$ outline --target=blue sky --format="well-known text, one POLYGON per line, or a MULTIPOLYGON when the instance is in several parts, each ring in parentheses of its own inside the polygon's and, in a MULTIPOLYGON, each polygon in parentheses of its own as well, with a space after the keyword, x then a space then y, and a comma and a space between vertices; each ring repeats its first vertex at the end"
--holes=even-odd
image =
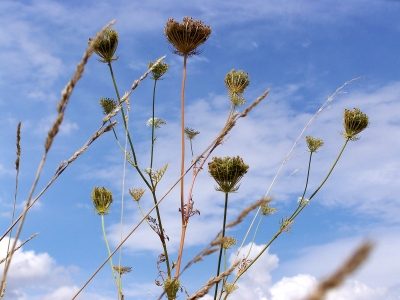
MULTIPOLYGON (((18 199, 18 214, 22 209, 42 155, 46 135, 56 115, 56 107, 60 94, 82 56, 89 38, 111 20, 118 21, 113 27, 119 34, 118 59, 113 65, 120 91, 125 92, 146 70, 148 62, 165 55, 170 68, 163 81, 158 82, 156 114, 168 123, 158 131, 155 152, 155 166, 160 167, 169 161, 169 168, 158 189, 161 196, 179 176, 179 124, 182 58, 170 52, 163 31, 168 17, 181 21, 183 16, 190 16, 212 26, 212 33, 201 54, 189 59, 186 95, 186 125, 201 132, 194 141, 194 151, 198 154, 209 144, 223 126, 230 105, 223 81, 225 74, 234 68, 250 73, 250 85, 244 94, 248 104, 270 87, 271 91, 266 99, 232 130, 227 140, 212 156, 240 155, 251 168, 243 179, 239 192, 231 195, 227 221, 234 219, 243 208, 265 195, 280 165, 304 126, 330 95, 345 82, 360 76, 364 78, 345 87, 304 133, 324 139, 325 145, 316 153, 308 191, 317 187, 326 174, 345 140, 340 135, 343 110, 357 107, 369 115, 371 125, 361 135, 361 140, 349 144, 328 182, 295 221, 290 234, 282 234, 241 280, 231 299, 300 299, 310 291, 315 283, 335 269, 363 239, 370 238, 377 243, 370 260, 337 291, 327 299, 400 299, 399 261, 400 243, 399 161, 400 53, 400 3, 396 1, 316 1, 297 0, 275 1, 170 1, 161 4, 157 1, 2 1, 0 5, 0 140, 0 223, 4 231, 10 224, 15 182, 15 134, 18 121, 22 122, 22 152, 18 199)), ((20 241, 37 232, 41 233, 16 253, 8 277, 6 299, 70 299, 107 256, 101 230, 100 216, 94 214, 90 195, 94 186, 104 186, 113 192, 115 200, 106 219, 106 228, 112 247, 118 244, 122 194, 125 200, 124 235, 140 220, 140 214, 127 192, 128 188, 142 186, 138 177, 129 165, 122 193, 123 157, 110 132, 100 138, 60 176, 29 212, 20 241)), ((102 112, 98 104, 100 97, 115 97, 107 66, 92 56, 72 95, 62 127, 53 145, 38 185, 36 195, 51 178, 61 161, 66 160, 85 143, 101 124, 102 112)), ((144 225, 123 246, 123 264, 133 267, 124 282, 125 299, 156 299, 161 290, 153 283, 157 275, 156 258, 162 251, 156 236, 144 225)), ((308 159, 304 135, 285 165, 270 193, 275 197, 273 204, 280 212, 263 220, 253 251, 260 249, 278 229, 279 221, 294 210, 304 187, 308 159)), ((188 261, 216 235, 222 224, 223 194, 215 191, 213 179, 204 171, 199 176, 193 195, 195 206, 202 214, 191 218, 183 261, 188 261)), ((130 124, 139 158, 144 168, 148 167, 151 132, 145 123, 151 116, 152 80, 146 79, 131 96, 130 124)), ((178 190, 173 190, 161 205, 172 257, 176 257, 180 231, 178 190)), ((117 293, 107 264, 77 299, 115 299, 117 293)), ((181 278, 190 295, 215 273, 216 254, 191 267, 181 278)), ((250 215, 244 222, 227 233, 241 241, 254 215, 250 215)), ((143 209, 152 207, 148 193, 142 201, 143 209)), ((7 240, 0 243, 3 258, 7 240)), ((123 136, 123 129, 120 123, 116 130, 123 136)))

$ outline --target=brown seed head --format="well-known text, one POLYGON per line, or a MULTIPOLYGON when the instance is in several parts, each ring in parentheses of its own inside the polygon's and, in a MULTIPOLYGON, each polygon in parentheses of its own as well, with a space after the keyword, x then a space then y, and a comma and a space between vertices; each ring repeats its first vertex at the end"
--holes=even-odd
POLYGON ((135 201, 139 201, 143 195, 145 191, 145 189, 141 188, 131 188, 133 189, 129 189, 129 192, 132 197, 135 201))
POLYGON ((202 51, 196 50, 200 45, 206 42, 211 33, 211 27, 205 24, 200 20, 195 20, 191 17, 184 17, 182 23, 180 23, 171 18, 169 18, 164 29, 164 33, 168 41, 172 46, 171 50, 172 52, 181 56, 191 56, 199 54, 202 51))

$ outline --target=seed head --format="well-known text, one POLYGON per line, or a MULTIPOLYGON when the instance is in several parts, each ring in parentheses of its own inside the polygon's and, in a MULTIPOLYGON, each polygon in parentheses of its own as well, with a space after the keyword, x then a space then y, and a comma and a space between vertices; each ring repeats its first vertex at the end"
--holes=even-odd
POLYGON ((194 129, 186 127, 184 131, 186 135, 186 136, 189 140, 193 140, 197 134, 201 133, 199 132, 194 130, 194 129))
POLYGON ((238 286, 232 283, 233 284, 230 284, 226 282, 224 284, 225 291, 227 295, 229 295, 237 289, 239 288, 238 286))
POLYGON ((222 245, 223 248, 225 249, 229 249, 231 246, 236 244, 237 242, 237 241, 234 237, 226 236, 225 235, 226 240, 222 245))
POLYGON ((353 111, 345 109, 343 119, 343 123, 345 131, 341 133, 342 136, 352 141, 355 141, 359 139, 358 134, 368 127, 369 123, 369 119, 367 115, 361 112, 361 110, 355 107, 353 111))
MULTIPOLYGON (((105 32, 103 36, 94 48, 94 52, 100 57, 99 61, 103 63, 110 63, 118 59, 118 57, 114 57, 118 44, 118 34, 116 30, 110 29, 105 32)), ((88 44, 90 45, 92 40, 90 37, 89 40, 88 44)))
POLYGON ((227 73, 224 80, 225 84, 228 89, 228 96, 232 102, 233 106, 239 106, 245 104, 245 100, 243 96, 244 91, 250 83, 249 78, 249 73, 244 73, 244 71, 243 70, 235 71, 235 69, 233 69, 228 73, 227 73))
POLYGON ((111 191, 110 191, 103 187, 102 188, 96 187, 94 187, 91 197, 94 205, 95 207, 95 213, 96 213, 100 215, 104 215, 109 213, 109 207, 113 201, 113 197, 111 191))
POLYGON ((160 118, 151 118, 147 121, 146 125, 149 127, 152 127, 154 122, 154 126, 156 130, 157 129, 161 128, 162 125, 166 125, 166 122, 160 118))
POLYGON ((270 207, 268 203, 261 205, 261 211, 264 216, 272 214, 277 212, 278 210, 274 208, 270 207))
POLYGON ((132 196, 135 201, 139 201, 143 195, 145 191, 145 189, 141 188, 131 188, 133 189, 129 189, 129 192, 131 196, 132 196))
POLYGON ((173 278, 171 279, 166 279, 164 282, 164 291, 166 292, 168 300, 169 299, 175 299, 176 297, 176 295, 181 285, 178 279, 173 278))
MULTIPOLYGON (((168 63, 160 62, 154 68, 151 73, 152 73, 152 79, 156 80, 160 80, 161 77, 168 71, 169 67, 168 63)), ((154 64, 153 62, 149 62, 148 67, 149 68, 151 68, 154 64)))
POLYGON ((220 158, 216 157, 212 158, 212 161, 208 163, 208 167, 210 175, 212 176, 217 183, 219 187, 216 187, 216 190, 226 193, 231 193, 235 192, 239 189, 240 185, 237 185, 247 171, 249 166, 243 162, 242 158, 238 157, 228 157, 220 158))
POLYGON ((115 266, 113 267, 115 271, 116 270, 120 275, 131 272, 132 267, 126 267, 115 266))
POLYGON ((202 51, 196 50, 200 45, 206 42, 211 33, 211 27, 205 24, 200 20, 195 20, 191 17, 184 17, 182 23, 180 23, 171 18, 169 18, 164 29, 164 33, 168 41, 172 45, 171 50, 172 52, 181 56, 190 56, 197 55, 202 51))
POLYGON ((316 152, 324 143, 322 139, 314 138, 310 136, 306 136, 306 140, 308 148, 309 148, 309 152, 316 152))
POLYGON ((100 98, 100 100, 99 102, 103 110, 103 114, 107 115, 115 109, 117 105, 117 103, 114 99, 108 98, 100 98))

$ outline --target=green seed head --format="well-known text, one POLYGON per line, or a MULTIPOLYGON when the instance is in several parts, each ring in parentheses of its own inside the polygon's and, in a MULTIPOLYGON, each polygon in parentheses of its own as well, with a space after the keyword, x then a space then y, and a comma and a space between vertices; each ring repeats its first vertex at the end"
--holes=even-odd
MULTIPOLYGON (((118 46, 118 34, 116 30, 111 30, 106 31, 103 36, 94 48, 94 52, 100 57, 99 61, 103 63, 110 63, 118 59, 118 57, 114 57, 114 55, 118 46)), ((91 40, 90 38, 88 43, 90 46, 92 39, 91 40)))
POLYGON ((316 152, 324 143, 322 139, 314 138, 310 136, 306 136, 306 140, 308 148, 309 148, 309 152, 316 152))
POLYGON ((352 141, 358 140, 359 138, 357 135, 363 131, 364 129, 368 127, 369 123, 369 119, 367 115, 361 112, 361 110, 355 107, 353 111, 345 109, 343 119, 343 123, 345 131, 341 133, 342 136, 352 141))
POLYGON ((228 73, 226 74, 224 82, 228 90, 228 96, 232 102, 233 106, 239 106, 245 104, 245 101, 243 95, 244 91, 250 83, 249 78, 249 73, 244 73, 244 71, 242 70, 236 71, 233 69, 228 73))
MULTIPOLYGON (((161 77, 168 71, 169 67, 169 66, 167 63, 161 62, 155 66, 151 73, 152 73, 152 79, 156 80, 160 80, 161 77)), ((148 64, 148 68, 151 68, 154 64, 155 63, 151 62, 148 64)))
POLYGON ((91 197, 94 205, 95 207, 95 213, 99 214, 100 215, 104 215, 109 213, 109 207, 113 201, 113 197, 111 191, 110 191, 103 187, 102 188, 96 187, 94 187, 91 197))
POLYGON ((268 203, 261 205, 261 211, 264 216, 272 214, 277 212, 278 210, 274 208, 270 207, 268 203))
POLYGON ((225 249, 229 249, 229 248, 237 243, 237 241, 234 237, 226 236, 225 235, 226 240, 222 245, 223 248, 225 249))
POLYGON ((208 163, 209 174, 214 178, 218 185, 216 188, 217 191, 221 191, 225 193, 231 193, 235 192, 239 189, 240 185, 237 185, 247 171, 249 166, 243 162, 242 158, 238 157, 226 157, 222 158, 214 157, 211 162, 208 163))
POLYGON ((99 102, 103 110, 103 112, 106 116, 107 115, 115 109, 117 105, 117 102, 114 100, 110 98, 101 98, 99 102))
POLYGON ((164 282, 164 291, 166 292, 168 300, 169 299, 176 299, 176 295, 181 285, 178 279, 172 278, 174 279, 166 279, 164 282))

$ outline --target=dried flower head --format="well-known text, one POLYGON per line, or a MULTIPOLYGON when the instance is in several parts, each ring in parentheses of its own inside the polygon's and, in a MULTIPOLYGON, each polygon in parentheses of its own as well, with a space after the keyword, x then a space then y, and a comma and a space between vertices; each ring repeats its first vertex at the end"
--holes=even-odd
POLYGON ((343 123, 345 131, 341 133, 342 136, 352 141, 358 140, 360 138, 356 135, 358 134, 368 127, 369 123, 369 119, 367 115, 361 112, 361 110, 355 107, 353 111, 345 109, 343 119, 343 123))
POLYGON ((272 214, 277 212, 278 210, 274 208, 270 207, 271 206, 267 203, 260 206, 261 211, 264 216, 272 214))
POLYGON ((176 297, 176 295, 181 285, 178 279, 174 278, 170 279, 166 279, 164 282, 164 291, 166 292, 168 300, 169 299, 175 299, 176 297))
POLYGON ((133 189, 129 189, 129 193, 133 198, 135 201, 139 201, 145 192, 145 189, 141 188, 131 188, 133 189))
POLYGON ((123 274, 131 272, 132 268, 133 267, 125 267, 116 266, 112 267, 121 275, 123 275, 123 274))
POLYGON ((171 51, 176 54, 183 56, 190 56, 199 54, 202 51, 196 50, 200 45, 206 42, 211 33, 211 27, 205 24, 200 20, 195 20, 191 17, 184 17, 182 23, 180 23, 171 18, 169 18, 164 29, 164 33, 168 41, 172 47, 171 51))
POLYGON ((95 213, 96 213, 100 215, 104 215, 109 213, 109 207, 113 201, 113 197, 111 191, 110 191, 103 187, 102 188, 96 187, 94 187, 91 197, 94 205, 95 207, 95 213))
POLYGON ((227 283, 226 281, 224 284, 225 291, 227 296, 228 295, 229 295, 237 289, 239 288, 238 286, 232 283, 232 284, 227 283))
POLYGON ((151 127, 153 126, 153 122, 154 124, 155 129, 157 129, 161 128, 162 125, 166 125, 166 122, 160 118, 151 118, 147 121, 146 126, 151 127))
POLYGON ((229 249, 231 246, 236 244, 237 242, 237 241, 234 237, 226 236, 225 237, 226 239, 222 245, 223 248, 225 249, 229 249))
MULTIPOLYGON (((103 36, 94 48, 94 52, 100 57, 99 61, 103 63, 110 63, 118 59, 118 57, 114 57, 118 44, 118 34, 116 30, 110 29, 105 32, 103 36)), ((92 40, 90 37, 89 40, 88 44, 90 45, 92 40)))
POLYGON ((103 112, 106 116, 107 115, 115 109, 117 105, 117 103, 114 99, 108 98, 100 98, 100 100, 99 102, 103 110, 103 112))
POLYGON ((200 132, 194 130, 194 129, 186 127, 184 131, 186 135, 186 136, 189 140, 193 140, 195 137, 195 136, 199 134, 200 132))
POLYGON ((314 138, 310 136, 306 136, 306 140, 308 148, 309 148, 309 152, 316 152, 319 148, 323 146, 324 143, 322 139, 314 138))
POLYGON ((212 161, 208 163, 208 170, 210 174, 214 179, 217 183, 219 187, 215 187, 217 191, 221 191, 225 193, 230 193, 235 192, 239 189, 240 185, 237 185, 247 171, 249 166, 243 162, 242 158, 238 157, 228 157, 220 158, 216 157, 212 158, 212 161))
MULTIPOLYGON (((152 79, 156 80, 160 80, 161 77, 168 71, 169 67, 169 66, 167 63, 161 62, 154 67, 151 73, 152 73, 152 79)), ((149 62, 148 66, 149 70, 154 64, 153 62, 149 62)))
POLYGON ((234 106, 237 106, 245 104, 245 101, 243 95, 244 91, 250 83, 249 78, 249 73, 244 73, 244 71, 243 70, 235 71, 235 69, 233 69, 228 73, 227 73, 224 80, 225 84, 228 89, 228 95, 234 106))

